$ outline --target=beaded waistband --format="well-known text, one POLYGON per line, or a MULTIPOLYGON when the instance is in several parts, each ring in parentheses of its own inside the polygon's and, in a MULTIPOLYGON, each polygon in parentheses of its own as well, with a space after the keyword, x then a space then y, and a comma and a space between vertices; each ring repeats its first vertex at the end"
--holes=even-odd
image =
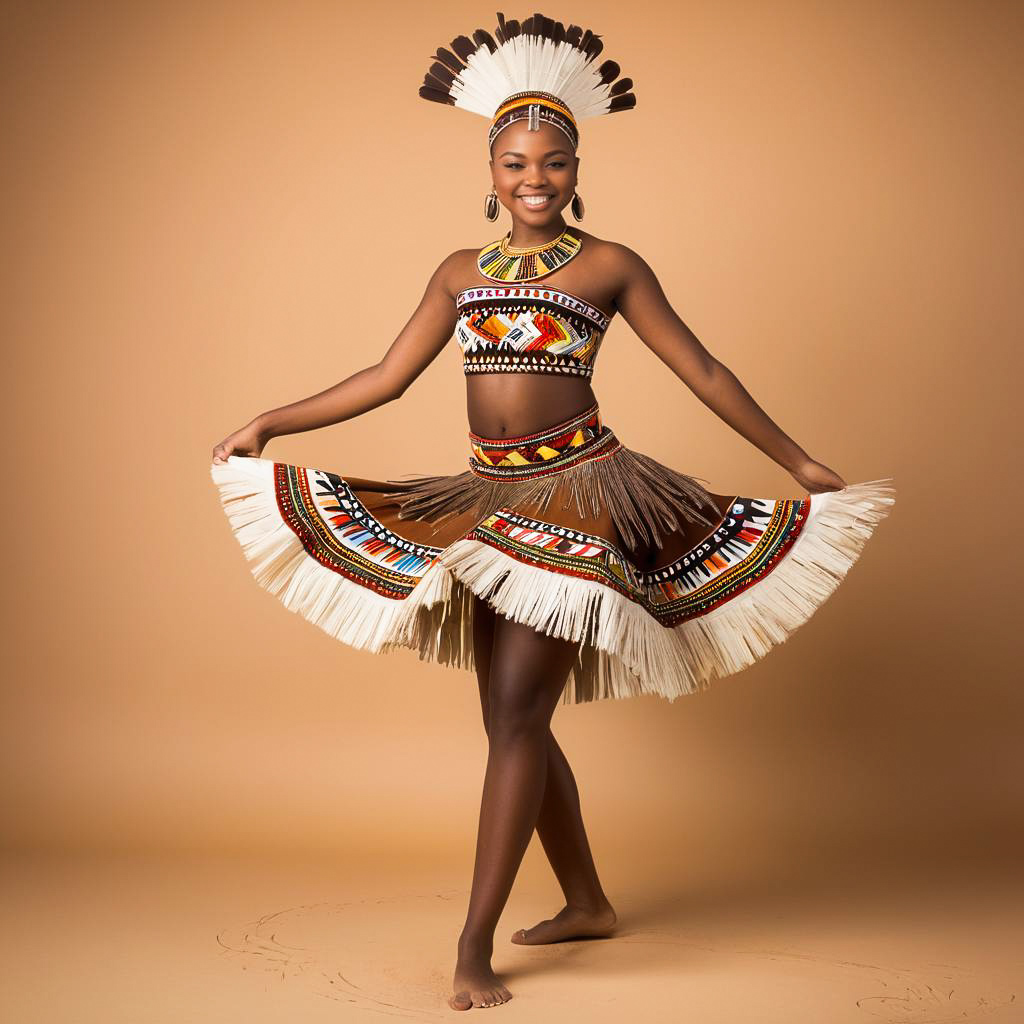
POLYGON ((469 432, 471 451, 469 466, 474 475, 493 480, 526 480, 562 471, 583 462, 610 457, 621 445, 611 429, 603 423, 599 408, 596 404, 576 416, 534 433, 513 438, 489 439, 469 432))

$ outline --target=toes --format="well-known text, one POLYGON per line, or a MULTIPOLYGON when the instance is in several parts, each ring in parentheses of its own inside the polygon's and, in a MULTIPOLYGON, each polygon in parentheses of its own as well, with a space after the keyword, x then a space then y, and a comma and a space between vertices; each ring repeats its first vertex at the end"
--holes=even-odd
POLYGON ((456 1010, 468 1010, 474 1005, 472 997, 468 991, 460 991, 452 996, 449 1000, 449 1004, 456 1010))
POLYGON ((511 992, 503 985, 499 985, 497 988, 489 990, 461 990, 448 998, 448 1003, 455 1010, 466 1010, 474 1007, 483 1008, 493 1007, 501 1004, 512 998, 511 992))
POLYGON ((491 1007, 499 1005, 506 1000, 496 988, 495 990, 487 990, 478 994, 479 998, 479 1002, 474 1002, 474 1005, 482 1007, 491 1007))

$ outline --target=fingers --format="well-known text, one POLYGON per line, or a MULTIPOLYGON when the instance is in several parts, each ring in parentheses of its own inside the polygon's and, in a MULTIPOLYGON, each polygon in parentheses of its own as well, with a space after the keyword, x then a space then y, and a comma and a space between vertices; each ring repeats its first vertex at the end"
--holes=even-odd
POLYGON ((214 447, 212 454, 212 462, 215 464, 224 464, 226 461, 230 453, 227 447, 223 442, 214 447))

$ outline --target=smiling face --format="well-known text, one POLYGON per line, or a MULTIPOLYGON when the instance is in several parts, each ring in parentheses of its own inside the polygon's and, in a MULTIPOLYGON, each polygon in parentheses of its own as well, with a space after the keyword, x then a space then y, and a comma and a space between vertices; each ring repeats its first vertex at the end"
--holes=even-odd
POLYGON ((561 212, 571 200, 576 187, 579 158, 574 155, 570 141, 562 131, 542 121, 539 130, 529 131, 526 119, 511 123, 497 135, 493 143, 490 164, 494 188, 499 200, 510 212, 515 220, 532 230, 561 221, 561 212))

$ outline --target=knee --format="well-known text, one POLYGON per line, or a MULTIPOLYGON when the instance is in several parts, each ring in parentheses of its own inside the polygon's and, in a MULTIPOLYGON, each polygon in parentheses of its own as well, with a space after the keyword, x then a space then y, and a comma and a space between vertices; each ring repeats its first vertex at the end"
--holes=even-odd
POLYGON ((491 742, 527 737, 546 738, 550 725, 551 710, 547 707, 542 694, 529 687, 499 687, 492 690, 485 714, 485 729, 491 742))

